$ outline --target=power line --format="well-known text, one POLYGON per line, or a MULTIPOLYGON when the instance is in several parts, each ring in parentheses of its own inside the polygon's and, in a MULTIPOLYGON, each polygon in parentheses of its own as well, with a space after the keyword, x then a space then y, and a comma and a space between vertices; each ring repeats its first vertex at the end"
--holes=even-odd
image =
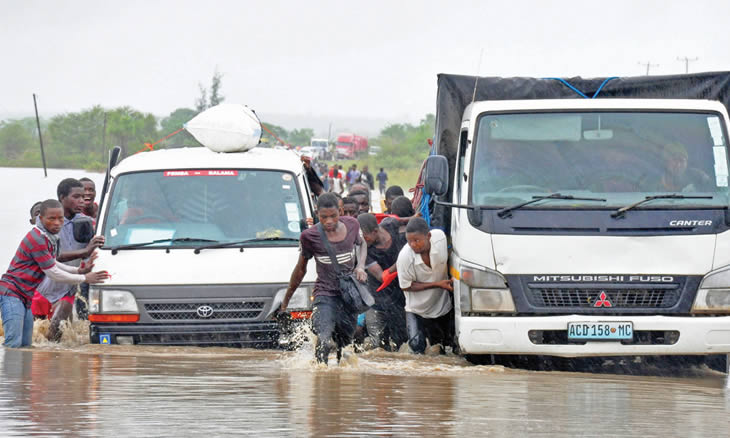
POLYGON ((658 64, 653 64, 649 61, 648 61, 644 63, 640 62, 638 62, 639 65, 646 66, 646 75, 648 76, 650 71, 650 67, 656 67, 660 65, 658 64))
POLYGON ((685 64, 685 73, 688 73, 688 67, 690 62, 693 62, 698 60, 699 58, 697 57, 691 58, 684 56, 686 57, 677 57, 677 61, 683 61, 685 64))

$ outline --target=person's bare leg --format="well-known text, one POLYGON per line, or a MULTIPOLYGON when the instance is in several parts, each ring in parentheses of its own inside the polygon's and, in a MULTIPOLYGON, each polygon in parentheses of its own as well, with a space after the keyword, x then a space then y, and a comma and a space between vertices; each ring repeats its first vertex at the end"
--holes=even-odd
POLYGON ((61 321, 66 320, 70 320, 72 316, 73 304, 67 301, 60 300, 53 305, 53 315, 47 336, 48 340, 55 342, 59 342, 62 334, 60 327, 61 321))

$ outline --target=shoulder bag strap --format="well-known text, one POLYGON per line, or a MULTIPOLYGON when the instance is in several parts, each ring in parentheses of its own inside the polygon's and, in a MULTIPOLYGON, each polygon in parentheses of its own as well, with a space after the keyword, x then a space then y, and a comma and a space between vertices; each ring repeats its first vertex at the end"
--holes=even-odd
POLYGON ((332 247, 327 237, 322 224, 321 225, 321 221, 317 226, 318 227, 322 242, 326 249, 336 272, 339 275, 341 272, 340 266, 337 260, 336 256, 332 247))

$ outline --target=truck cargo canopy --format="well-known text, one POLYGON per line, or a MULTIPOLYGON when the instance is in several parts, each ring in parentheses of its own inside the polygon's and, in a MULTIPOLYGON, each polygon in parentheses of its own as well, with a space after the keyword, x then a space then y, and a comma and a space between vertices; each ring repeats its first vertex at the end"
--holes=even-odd
MULTIPOLYGON (((721 101, 726 108, 730 108, 730 72, 710 72, 694 74, 613 78, 542 78, 520 77, 505 78, 499 77, 478 77, 475 101, 539 99, 580 99, 584 98, 579 92, 588 97, 604 98, 658 98, 681 99, 704 99, 721 101)), ((452 169, 454 164, 461 121, 465 108, 471 103, 477 77, 473 76, 446 74, 438 74, 438 82, 435 142, 437 146, 436 152, 446 156, 452 169)))

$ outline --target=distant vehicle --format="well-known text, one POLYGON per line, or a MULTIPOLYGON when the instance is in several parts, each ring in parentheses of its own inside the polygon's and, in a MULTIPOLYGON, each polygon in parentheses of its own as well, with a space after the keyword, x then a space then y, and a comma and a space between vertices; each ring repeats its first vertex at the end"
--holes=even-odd
POLYGON ((312 138, 310 141, 310 147, 317 149, 318 153, 317 158, 324 159, 327 155, 329 151, 329 143, 328 139, 318 138, 312 138))
POLYGON ((367 153, 371 156, 375 156, 379 155, 381 151, 381 147, 379 146, 373 145, 369 147, 369 152, 367 153))
POLYGON ((368 150, 368 142, 366 137, 356 135, 349 133, 345 133, 338 135, 336 145, 336 155, 340 158, 355 158, 355 156, 368 150))
POLYGON ((313 159, 315 158, 319 159, 322 158, 325 152, 322 148, 309 146, 303 146, 298 152, 301 156, 306 156, 313 159))

